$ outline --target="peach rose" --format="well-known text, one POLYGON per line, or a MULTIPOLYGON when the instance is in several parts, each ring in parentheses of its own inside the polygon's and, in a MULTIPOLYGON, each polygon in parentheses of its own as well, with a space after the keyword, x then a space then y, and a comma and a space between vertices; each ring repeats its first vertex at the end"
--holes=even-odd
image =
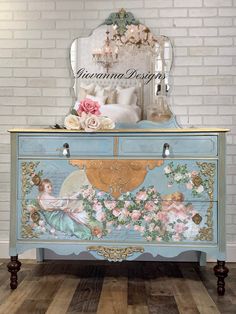
POLYGON ((86 114, 83 112, 81 117, 80 120, 82 128, 87 132, 94 132, 100 129, 100 125, 101 125, 99 118, 96 115, 92 114, 86 114))

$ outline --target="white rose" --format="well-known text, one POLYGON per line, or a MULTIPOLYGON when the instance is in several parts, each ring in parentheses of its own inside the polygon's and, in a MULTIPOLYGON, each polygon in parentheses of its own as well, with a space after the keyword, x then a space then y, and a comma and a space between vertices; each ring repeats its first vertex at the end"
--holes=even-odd
POLYGON ((93 132, 99 130, 101 125, 99 117, 95 115, 91 114, 82 114, 81 118, 80 119, 81 124, 83 129, 87 132, 93 132))
POLYGON ((100 117, 101 127, 101 129, 113 129, 115 128, 115 124, 110 118, 106 117, 100 117))
POLYGON ((204 191, 204 187, 201 185, 196 189, 197 193, 202 193, 204 191))
POLYGON ((79 119, 80 118, 74 115, 71 114, 67 116, 66 117, 64 121, 64 125, 66 128, 67 129, 71 130, 76 129, 74 130, 79 130, 81 129, 81 125, 79 119))
POLYGON ((172 170, 170 166, 166 166, 164 169, 164 171, 167 175, 168 174, 172 172, 172 170))
POLYGON ((184 177, 180 174, 178 173, 177 173, 176 175, 175 173, 174 180, 178 182, 184 177))

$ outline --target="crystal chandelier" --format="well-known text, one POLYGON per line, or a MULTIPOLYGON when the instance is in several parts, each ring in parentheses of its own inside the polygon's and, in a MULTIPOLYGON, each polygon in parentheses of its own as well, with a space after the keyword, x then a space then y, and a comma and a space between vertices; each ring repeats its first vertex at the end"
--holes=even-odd
POLYGON ((94 61, 98 64, 102 65, 106 70, 107 74, 109 70, 115 63, 119 62, 118 61, 118 47, 116 46, 112 46, 111 42, 109 38, 109 31, 106 31, 106 38, 104 42, 104 44, 102 48, 95 48, 92 54, 93 60, 94 61))

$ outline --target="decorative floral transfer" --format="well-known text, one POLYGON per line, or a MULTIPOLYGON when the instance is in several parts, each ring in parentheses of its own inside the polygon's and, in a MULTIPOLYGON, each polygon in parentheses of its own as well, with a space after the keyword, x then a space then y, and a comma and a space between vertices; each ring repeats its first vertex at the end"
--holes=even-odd
MULTIPOLYGON (((36 182, 39 183, 41 179, 40 179, 43 174, 43 170, 36 172, 36 169, 39 164, 39 162, 34 162, 30 161, 32 162, 22 162, 21 166, 22 174, 22 184, 21 188, 22 198, 22 213, 21 217, 22 227, 21 233, 22 237, 30 238, 35 237, 37 237, 37 233, 34 232, 32 227, 29 223, 30 219, 31 219, 31 215, 35 215, 36 217, 36 210, 33 211, 33 210, 29 212, 28 207, 30 201, 29 200, 28 201, 26 196, 30 193, 34 186, 36 182)), ((31 204, 33 207, 33 203, 31 200, 31 204)))
POLYGON ((51 195, 51 182, 47 179, 41 179, 42 172, 36 173, 37 164, 30 164, 25 162, 21 164, 25 174, 24 180, 28 187, 25 191, 23 197, 25 200, 32 189, 38 186, 39 194, 37 198, 25 201, 23 212, 24 219, 22 222, 23 229, 31 230, 31 235, 26 233, 25 237, 32 236, 40 237, 43 233, 54 237, 67 236, 73 236, 84 239, 101 238, 105 237, 114 230, 119 230, 123 228, 137 231, 146 241, 180 241, 189 238, 190 233, 193 238, 198 232, 197 226, 195 232, 192 218, 196 213, 190 203, 185 204, 183 193, 178 193, 170 194, 168 199, 163 200, 159 192, 152 186, 142 188, 135 193, 128 192, 123 194, 117 199, 113 198, 109 193, 103 192, 95 189, 90 186, 83 186, 79 191, 69 198, 57 199, 51 195))
MULTIPOLYGON (((174 184, 184 184, 194 197, 202 197, 203 195, 207 195, 209 200, 209 204, 206 215, 206 221, 204 227, 200 228, 198 235, 196 236, 196 240, 207 241, 213 241, 213 218, 214 182, 214 178, 216 169, 216 165, 214 163, 202 162, 196 162, 198 169, 193 171, 188 170, 187 165, 179 164, 175 167, 173 162, 171 162, 164 168, 164 172, 169 181, 168 186, 170 187, 174 184)), ((197 214, 193 217, 193 221, 198 224, 202 221, 202 217, 197 214)))
POLYGON ((171 187, 175 184, 181 184, 185 185, 186 188, 191 191, 191 194, 195 197, 201 197, 209 191, 209 176, 205 175, 201 170, 201 168, 198 164, 200 170, 192 170, 194 171, 189 170, 187 165, 185 164, 180 164, 174 165, 174 162, 170 162, 165 168, 164 166, 164 173, 165 175, 168 179, 168 186, 171 187))
MULTIPOLYGON (((109 193, 98 190, 89 185, 80 186, 80 190, 62 198, 55 197, 52 192, 53 186, 51 180, 43 177, 43 172, 36 170, 40 162, 22 162, 22 237, 29 238, 33 237, 66 239, 71 238, 85 240, 106 238, 115 231, 136 231, 145 241, 154 242, 177 242, 185 240, 195 240, 199 238, 199 234, 201 219, 197 219, 199 215, 191 203, 185 201, 184 194, 178 191, 167 195, 161 195, 154 186, 143 187, 135 192, 131 192, 123 193, 119 198, 115 198, 109 193), (31 193, 34 188, 33 194, 37 196, 30 199, 31 193)), ((193 175, 188 171, 186 166, 180 166, 176 172, 171 162, 164 170, 166 174, 176 173, 170 176, 186 184, 195 177, 199 176, 197 184, 205 187, 203 171, 193 175), (179 177, 174 175, 180 173, 179 177)))

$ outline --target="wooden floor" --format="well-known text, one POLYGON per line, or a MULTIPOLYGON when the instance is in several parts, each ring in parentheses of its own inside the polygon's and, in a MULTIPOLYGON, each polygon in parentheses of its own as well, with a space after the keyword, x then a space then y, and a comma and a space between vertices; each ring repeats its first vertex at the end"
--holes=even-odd
POLYGON ((19 277, 19 287, 12 292, 9 287, 9 274, 6 268, 7 261, 1 261, 0 266, 0 314, 10 314, 45 313, 50 314, 71 313, 127 314, 135 313, 144 314, 163 314, 182 313, 186 314, 201 313, 205 314, 218 313, 236 313, 236 264, 228 264, 230 274, 226 281, 226 294, 223 298, 216 295, 216 279, 212 270, 213 264, 209 264, 205 267, 200 268, 196 263, 146 262, 135 262, 113 263, 94 261, 87 262, 83 261, 73 262, 66 261, 46 262, 38 264, 33 261, 23 261, 19 277))

